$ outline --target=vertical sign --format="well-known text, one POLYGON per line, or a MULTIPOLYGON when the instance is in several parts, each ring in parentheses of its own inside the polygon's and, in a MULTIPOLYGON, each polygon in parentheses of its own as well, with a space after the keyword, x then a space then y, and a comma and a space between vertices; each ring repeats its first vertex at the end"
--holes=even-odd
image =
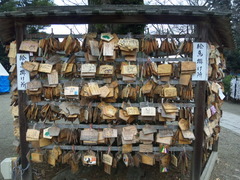
POLYGON ((29 54, 25 53, 18 53, 17 56, 17 78, 18 90, 26 90, 27 86, 27 84, 30 80, 30 76, 28 71, 23 68, 22 66, 25 61, 29 61, 29 54))
POLYGON ((197 73, 193 74, 192 79, 194 81, 207 81, 208 79, 208 64, 209 58, 208 45, 207 43, 199 42, 194 42, 193 45, 193 62, 196 62, 196 72, 197 73))

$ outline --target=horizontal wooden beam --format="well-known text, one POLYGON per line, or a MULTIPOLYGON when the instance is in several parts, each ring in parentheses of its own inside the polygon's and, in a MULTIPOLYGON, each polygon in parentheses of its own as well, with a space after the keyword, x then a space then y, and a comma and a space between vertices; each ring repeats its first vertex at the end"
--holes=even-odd
POLYGON ((91 15, 83 15, 75 16, 71 15, 67 16, 34 16, 14 17, 14 21, 27 25, 37 25, 60 24, 120 24, 118 23, 127 24, 180 24, 196 24, 207 21, 206 17, 204 16, 194 16, 182 15, 184 16, 167 14, 154 15, 136 14, 124 15, 112 14, 106 15, 98 14, 95 14, 91 15))
MULTIPOLYGON (((46 38, 50 37, 50 34, 40 33, 36 34, 27 34, 26 37, 28 39, 39 39, 46 38)), ((188 37, 190 36, 191 38, 195 38, 198 36, 195 34, 175 34, 171 35, 172 38, 176 38, 176 39, 188 37)), ((64 38, 69 34, 53 34, 52 36, 55 38, 64 38)), ((151 34, 152 37, 159 38, 166 38, 167 36, 167 35, 151 34)), ((132 38, 136 38, 138 39, 143 38, 146 36, 144 35, 132 35, 132 38)), ((74 34, 74 37, 77 38, 83 38, 84 34, 74 34)), ((123 38, 127 35, 118 35, 119 38, 123 38)))
MULTIPOLYGON (((78 128, 82 129, 86 128, 90 128, 90 124, 75 124, 77 123, 71 124, 73 123, 69 124, 56 123, 55 125, 61 129, 67 128, 71 129, 72 128, 78 128)), ((150 125, 156 129, 173 129, 177 130, 179 126, 178 125, 176 121, 174 126, 172 122, 170 125, 163 126, 165 125, 150 125)), ((53 123, 38 123, 34 125, 34 123, 29 123, 29 127, 33 127, 33 125, 36 129, 41 129, 53 126, 53 123)), ((109 126, 109 124, 92 124, 92 128, 97 129, 101 129, 108 128, 109 126)), ((128 126, 126 125, 111 125, 111 127, 116 128, 122 128, 128 126)), ((146 125, 137 125, 137 124, 135 125, 137 129, 141 129, 146 125)))
MULTIPOLYGON (((52 101, 43 101, 35 103, 37 105, 42 106, 48 104, 60 105, 61 103, 65 101, 64 97, 63 99, 60 99, 62 100, 58 102, 52 101)), ((195 104, 191 102, 192 103, 170 103, 178 107, 188 107, 192 108, 195 107, 195 104)), ((110 104, 114 106, 115 107, 120 108, 122 105, 122 103, 112 103, 110 104)), ((150 106, 156 107, 156 108, 161 106, 161 104, 159 103, 148 103, 152 105, 150 106)), ((141 107, 141 103, 132 103, 130 104, 134 107, 141 107)), ((94 107, 97 107, 99 103, 92 103, 93 108, 94 107)), ((80 106, 80 103, 78 103, 72 102, 72 104, 79 106, 80 106)), ((31 100, 30 102, 29 100, 28 104, 32 104, 31 100)), ((86 105, 87 107, 87 104, 86 105)))
MULTIPOLYGON (((90 146, 84 145, 73 145, 75 146, 69 145, 58 145, 59 148, 63 150, 72 150, 74 148, 76 150, 80 150, 85 151, 89 150, 98 151, 106 151, 110 148, 107 146, 94 146, 88 145, 90 146)), ((169 149, 169 151, 180 151, 180 152, 184 150, 187 151, 191 151, 194 149, 191 146, 187 145, 183 146, 171 146, 169 149)), ((111 146, 111 151, 122 151, 122 146, 111 146)), ((132 149, 132 151, 139 152, 139 146, 133 146, 132 149)), ((50 146, 45 146, 44 149, 53 149, 55 145, 48 145, 50 146)), ((160 148, 158 147, 153 147, 153 152, 159 152, 160 148)))

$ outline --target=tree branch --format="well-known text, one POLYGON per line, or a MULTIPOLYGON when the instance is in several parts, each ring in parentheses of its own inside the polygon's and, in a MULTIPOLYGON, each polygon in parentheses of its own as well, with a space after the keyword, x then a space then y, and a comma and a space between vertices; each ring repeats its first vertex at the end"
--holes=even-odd
POLYGON ((1 0, 0 3, 1 6, 10 0, 1 0))
POLYGON ((71 1, 72 0, 67 0, 67 2, 64 1, 66 0, 62 0, 62 1, 65 5, 69 5, 70 2, 72 6, 73 5, 81 5, 79 3, 71 1))

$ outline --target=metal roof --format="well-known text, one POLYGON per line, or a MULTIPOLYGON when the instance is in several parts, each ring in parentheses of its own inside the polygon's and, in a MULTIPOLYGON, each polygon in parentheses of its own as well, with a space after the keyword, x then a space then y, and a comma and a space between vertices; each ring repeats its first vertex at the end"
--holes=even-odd
POLYGON ((0 35, 1 41, 5 43, 15 39, 15 23, 21 23, 25 25, 36 25, 59 24, 79 24, 112 23, 145 24, 199 24, 203 23, 207 24, 212 33, 214 33, 214 37, 218 37, 221 46, 232 48, 234 47, 230 21, 230 12, 225 12, 209 11, 206 7, 192 6, 167 6, 145 5, 104 5, 100 6, 60 6, 40 7, 28 8, 30 7, 19 8, 15 11, 5 12, 0 12, 0 35))

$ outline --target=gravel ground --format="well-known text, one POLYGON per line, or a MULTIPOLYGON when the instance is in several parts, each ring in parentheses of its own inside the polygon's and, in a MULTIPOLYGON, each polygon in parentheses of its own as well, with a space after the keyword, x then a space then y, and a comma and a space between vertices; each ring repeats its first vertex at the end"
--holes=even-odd
MULTIPOLYGON (((216 164, 212 173, 211 180, 215 180, 218 178, 221 180, 239 180, 240 178, 240 162, 238 156, 239 158, 240 148, 240 144, 239 137, 240 139, 240 134, 234 133, 234 132, 230 130, 225 128, 221 128, 221 130, 219 142, 219 147, 218 156, 219 158, 216 164)), ((239 115, 239 122, 240 120, 240 104, 232 103, 228 102, 224 102, 223 108, 223 114, 225 110, 225 112, 229 112, 234 114, 239 115)))
MULTIPOLYGON (((235 133, 223 127, 220 135, 219 148, 219 158, 217 163, 214 168, 211 178, 211 180, 236 180, 240 179, 240 162, 238 158, 240 150, 240 142, 239 140, 240 134, 235 133)), ((16 155, 14 148, 12 144, 14 140, 13 131, 13 120, 11 116, 10 109, 9 104, 10 106, 10 94, 2 94, 0 97, 0 162, 7 157, 17 156, 16 155)), ((231 112, 240 116, 240 104, 231 103, 225 102, 223 106, 223 111, 231 112)), ((0 179, 3 179, 0 172, 0 179)))
POLYGON ((240 103, 226 102, 224 102, 222 108, 224 114, 224 111, 232 113, 240 116, 240 103))
MULTIPOLYGON (((11 157, 16 156, 15 150, 13 144, 14 139, 13 132, 13 119, 11 115, 10 108, 10 94, 1 94, 0 97, 0 162, 4 159, 8 157, 11 157)), ((0 172, 0 179, 4 179, 3 178, 0 172)))
POLYGON ((238 156, 239 158, 240 147, 240 143, 239 141, 240 135, 233 132, 225 128, 222 128, 221 134, 219 142, 219 151, 218 156, 219 158, 216 164, 212 173, 211 180, 215 180, 218 178, 221 180, 235 180, 240 179, 240 162, 238 156))

